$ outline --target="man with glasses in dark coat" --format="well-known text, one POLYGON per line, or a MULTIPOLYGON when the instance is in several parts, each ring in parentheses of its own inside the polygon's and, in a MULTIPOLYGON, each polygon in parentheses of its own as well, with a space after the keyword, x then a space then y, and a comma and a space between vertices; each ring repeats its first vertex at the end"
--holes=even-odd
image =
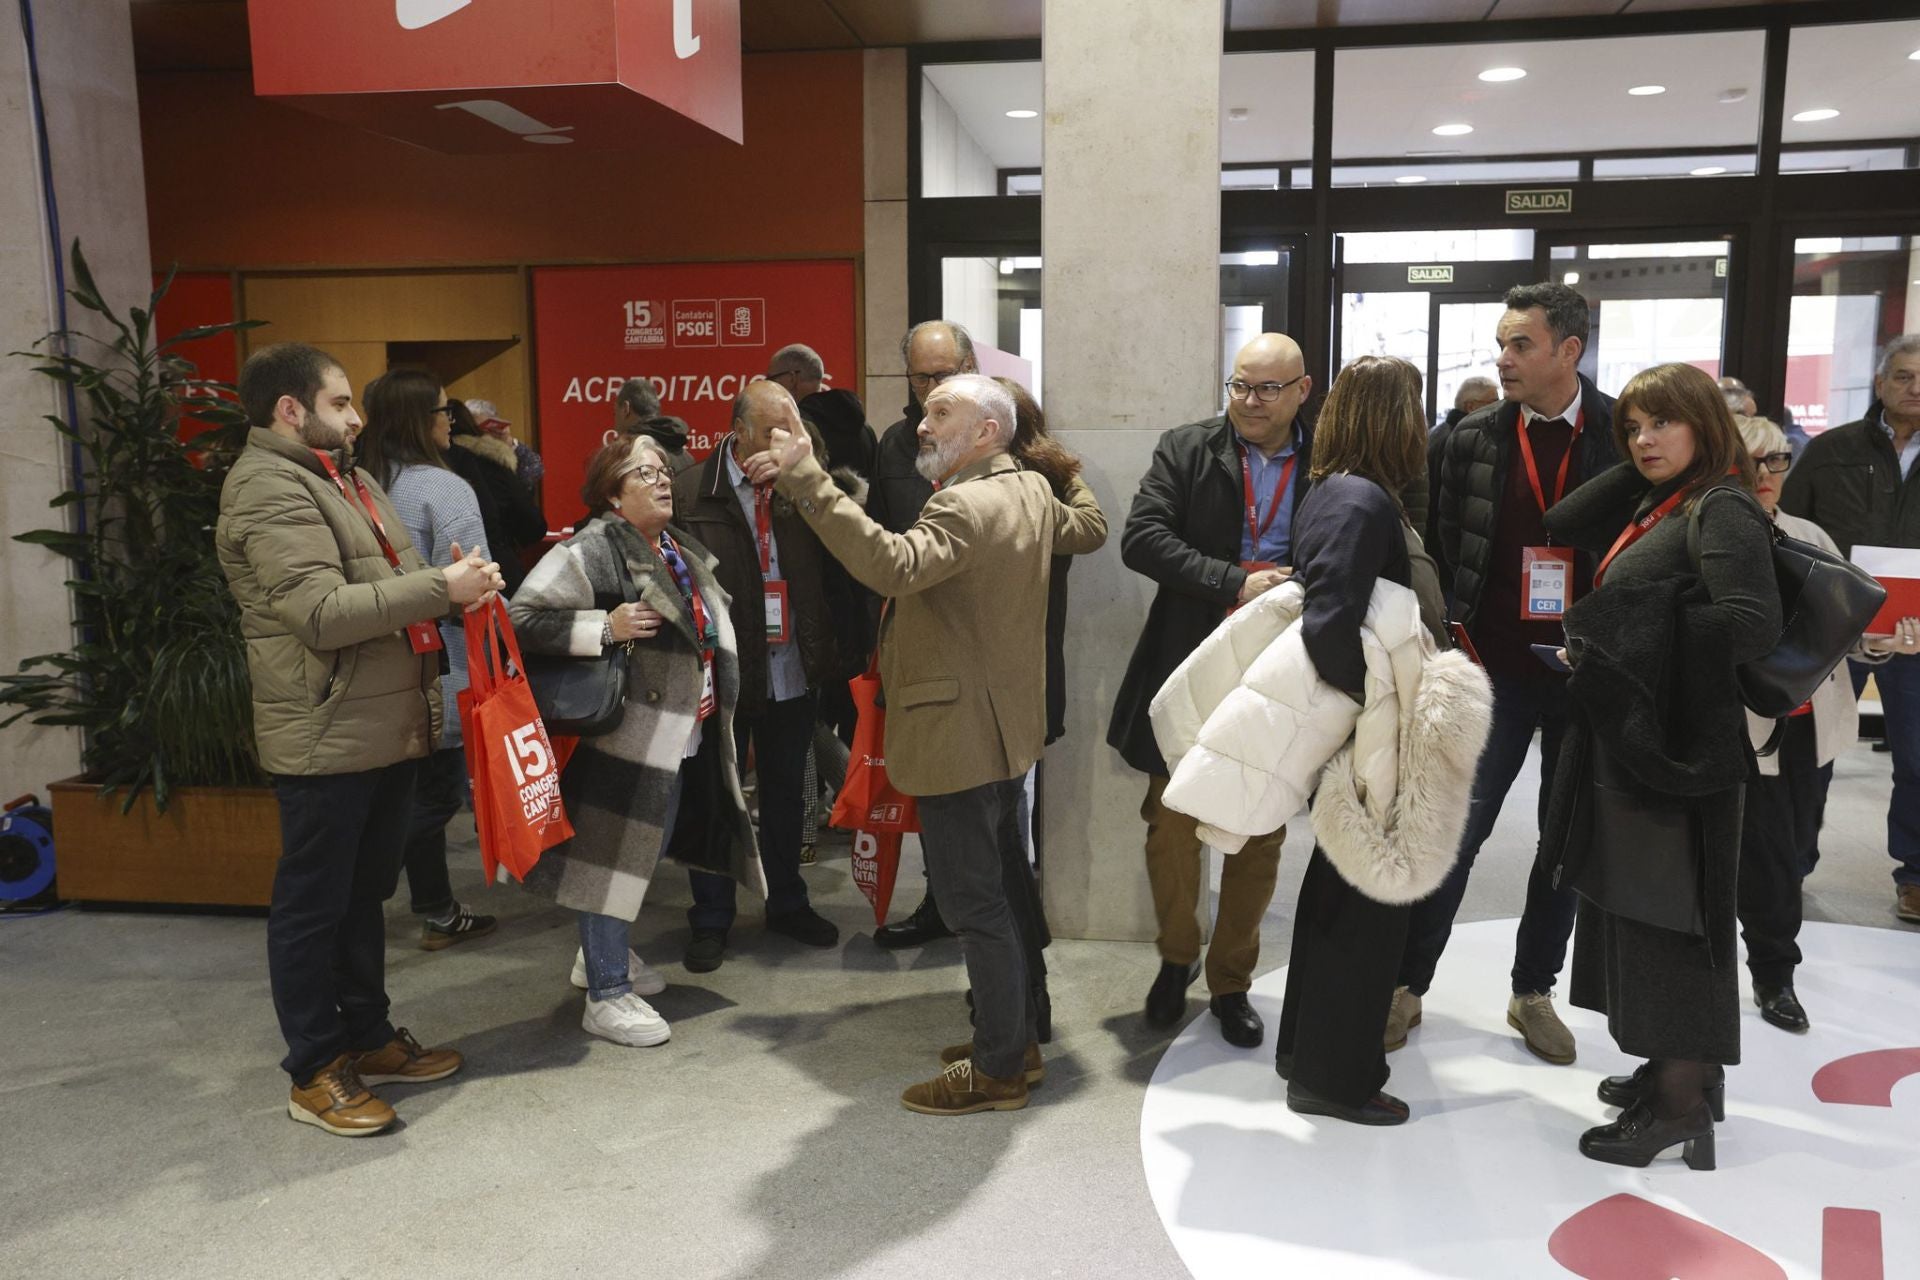
MULTIPOLYGON (((1181 1018, 1202 945, 1198 911, 1207 881, 1206 858, 1194 818, 1166 808, 1161 801, 1170 773, 1152 732, 1148 705, 1171 673, 1231 610, 1278 586, 1290 576, 1291 514, 1307 483, 1310 438, 1297 416, 1314 388, 1298 344, 1283 334, 1259 334, 1236 357, 1224 414, 1165 432, 1133 502, 1122 536, 1122 562, 1157 583, 1157 592, 1119 691, 1107 739, 1149 781, 1140 813, 1147 824, 1146 861, 1158 925, 1162 967, 1146 999, 1146 1018, 1151 1025, 1169 1027, 1181 1018)), ((1227 1042, 1248 1048, 1260 1045, 1265 1027, 1246 997, 1258 958, 1260 925, 1271 900, 1285 828, 1255 838, 1225 860, 1214 936, 1205 961, 1211 1009, 1227 1042)))

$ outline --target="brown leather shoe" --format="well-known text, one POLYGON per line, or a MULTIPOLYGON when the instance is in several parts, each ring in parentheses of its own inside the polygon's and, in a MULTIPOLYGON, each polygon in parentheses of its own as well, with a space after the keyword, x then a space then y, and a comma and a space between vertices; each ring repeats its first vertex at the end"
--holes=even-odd
POLYGON ((423 1083, 444 1079, 461 1069, 464 1059, 457 1051, 449 1049, 429 1049, 422 1047, 406 1028, 397 1028, 394 1039, 381 1049, 351 1055, 352 1064, 361 1081, 367 1084, 400 1083, 423 1083))
POLYGON ((989 1110, 1004 1111, 1024 1108, 1028 1100, 1028 1086, 1024 1078, 996 1079, 975 1071, 970 1057, 951 1063, 939 1076, 908 1088, 901 1096, 902 1103, 908 1110, 927 1115, 963 1115, 989 1110))
POLYGON ((1897 917, 1903 921, 1920 924, 1920 885, 1902 885, 1897 889, 1895 909, 1897 917))
POLYGON ((392 1108, 369 1092, 353 1068, 349 1055, 343 1054, 316 1073, 307 1083, 292 1086, 288 1108, 290 1117, 300 1122, 313 1125, 335 1135, 352 1137, 376 1134, 394 1123, 396 1116, 392 1108))
MULTIPOLYGON (((1024 1082, 1030 1087, 1044 1083, 1045 1069, 1038 1041, 1027 1044, 1023 1060, 1024 1082)), ((954 1062, 972 1058, 973 1042, 968 1042, 947 1047, 941 1051, 940 1060, 944 1066, 951 1066, 954 1062)))

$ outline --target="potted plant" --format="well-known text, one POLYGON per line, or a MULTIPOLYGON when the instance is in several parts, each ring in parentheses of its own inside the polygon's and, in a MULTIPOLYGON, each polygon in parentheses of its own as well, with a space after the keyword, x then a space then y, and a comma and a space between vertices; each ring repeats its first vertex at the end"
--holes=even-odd
POLYGON ((0 728, 18 721, 77 727, 83 734, 83 775, 51 784, 62 897, 98 901, 265 906, 279 849, 277 811, 255 757, 246 656, 237 613, 214 554, 214 530, 222 481, 244 440, 245 420, 228 385, 203 381, 177 350, 184 343, 252 326, 253 321, 196 327, 163 339, 153 332, 153 314, 172 277, 124 316, 103 300, 77 242, 72 250, 72 301, 96 317, 104 340, 76 330, 55 331, 22 355, 66 390, 68 412, 48 419, 74 445, 79 476, 49 506, 73 513, 71 527, 38 529, 15 537, 61 553, 71 566, 76 619, 72 648, 24 659, 17 674, 0 676, 0 728))

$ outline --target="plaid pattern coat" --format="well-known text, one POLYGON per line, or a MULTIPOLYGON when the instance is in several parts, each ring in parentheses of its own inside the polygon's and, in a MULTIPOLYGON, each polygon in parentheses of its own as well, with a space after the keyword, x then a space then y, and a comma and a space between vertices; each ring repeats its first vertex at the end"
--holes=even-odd
POLYGON ((631 920, 636 918, 661 853, 694 868, 730 876, 765 896, 765 880, 741 787, 732 721, 740 689, 739 657, 727 596, 715 580, 712 555, 670 528, 718 634, 715 655, 716 712, 705 722, 697 755, 681 758, 695 725, 703 677, 692 616, 667 567, 636 531, 621 519, 602 515, 550 550, 530 572, 509 607, 523 651, 585 657, 599 654, 606 616, 622 599, 617 556, 623 557, 639 595, 668 621, 657 636, 631 648, 626 710, 619 727, 607 735, 582 739, 561 777, 562 798, 577 835, 544 855, 524 883, 564 907, 631 920), (665 829, 676 779, 682 789, 671 832, 665 829))

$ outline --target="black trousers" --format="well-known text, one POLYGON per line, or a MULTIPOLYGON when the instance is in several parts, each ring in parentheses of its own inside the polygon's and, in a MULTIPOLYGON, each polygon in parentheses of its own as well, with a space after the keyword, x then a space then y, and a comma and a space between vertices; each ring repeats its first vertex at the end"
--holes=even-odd
POLYGON ((274 780, 282 828, 282 853, 276 869, 267 932, 268 964, 275 1011, 289 1050, 281 1065, 300 1084, 342 1053, 380 1049, 394 1037, 384 983, 384 903, 395 891, 410 823, 418 761, 406 761, 382 768, 347 774, 311 776, 278 775, 274 780))
MULTIPOLYGON (((761 714, 734 720, 740 777, 747 776, 748 751, 752 749, 759 804, 758 845, 768 889, 765 915, 769 918, 810 908, 810 898, 800 867, 801 838, 807 800, 804 788, 807 754, 810 747, 816 704, 812 691, 795 698, 768 702, 761 714)), ((690 928, 729 931, 736 916, 736 883, 731 877, 700 871, 689 871, 693 902, 688 911, 690 928)))
POLYGON ((1755 985, 1774 987, 1790 984, 1802 956, 1796 940, 1802 924, 1802 882, 1817 857, 1817 843, 1833 768, 1816 764, 1815 732, 1812 715, 1790 718, 1778 752, 1780 771, 1775 776, 1757 775, 1747 781, 1737 888, 1737 913, 1748 954, 1748 963, 1755 985))
POLYGON ((404 854, 404 867, 409 887, 411 909, 416 915, 435 916, 444 914, 455 904, 447 863, 447 824, 465 804, 467 780, 463 747, 437 749, 422 762, 417 776, 410 827, 404 854))
POLYGON ((1293 1058, 1289 1081, 1321 1097, 1360 1106, 1384 1086, 1389 1074, 1382 1040, 1411 920, 1411 906, 1378 904, 1347 884, 1317 845, 1302 882, 1296 916, 1284 1002, 1276 1037, 1276 1056, 1293 1058))
POLYGON ((1025 862, 1017 811, 1023 779, 1015 778, 944 795, 918 798, 929 883, 937 897, 942 918, 959 939, 975 1003, 974 1061, 981 1073, 1005 1079, 1021 1072, 1025 1046, 1036 1038, 1037 1008, 1027 968, 1027 951, 1007 889, 1006 862, 1009 847, 1025 862))

